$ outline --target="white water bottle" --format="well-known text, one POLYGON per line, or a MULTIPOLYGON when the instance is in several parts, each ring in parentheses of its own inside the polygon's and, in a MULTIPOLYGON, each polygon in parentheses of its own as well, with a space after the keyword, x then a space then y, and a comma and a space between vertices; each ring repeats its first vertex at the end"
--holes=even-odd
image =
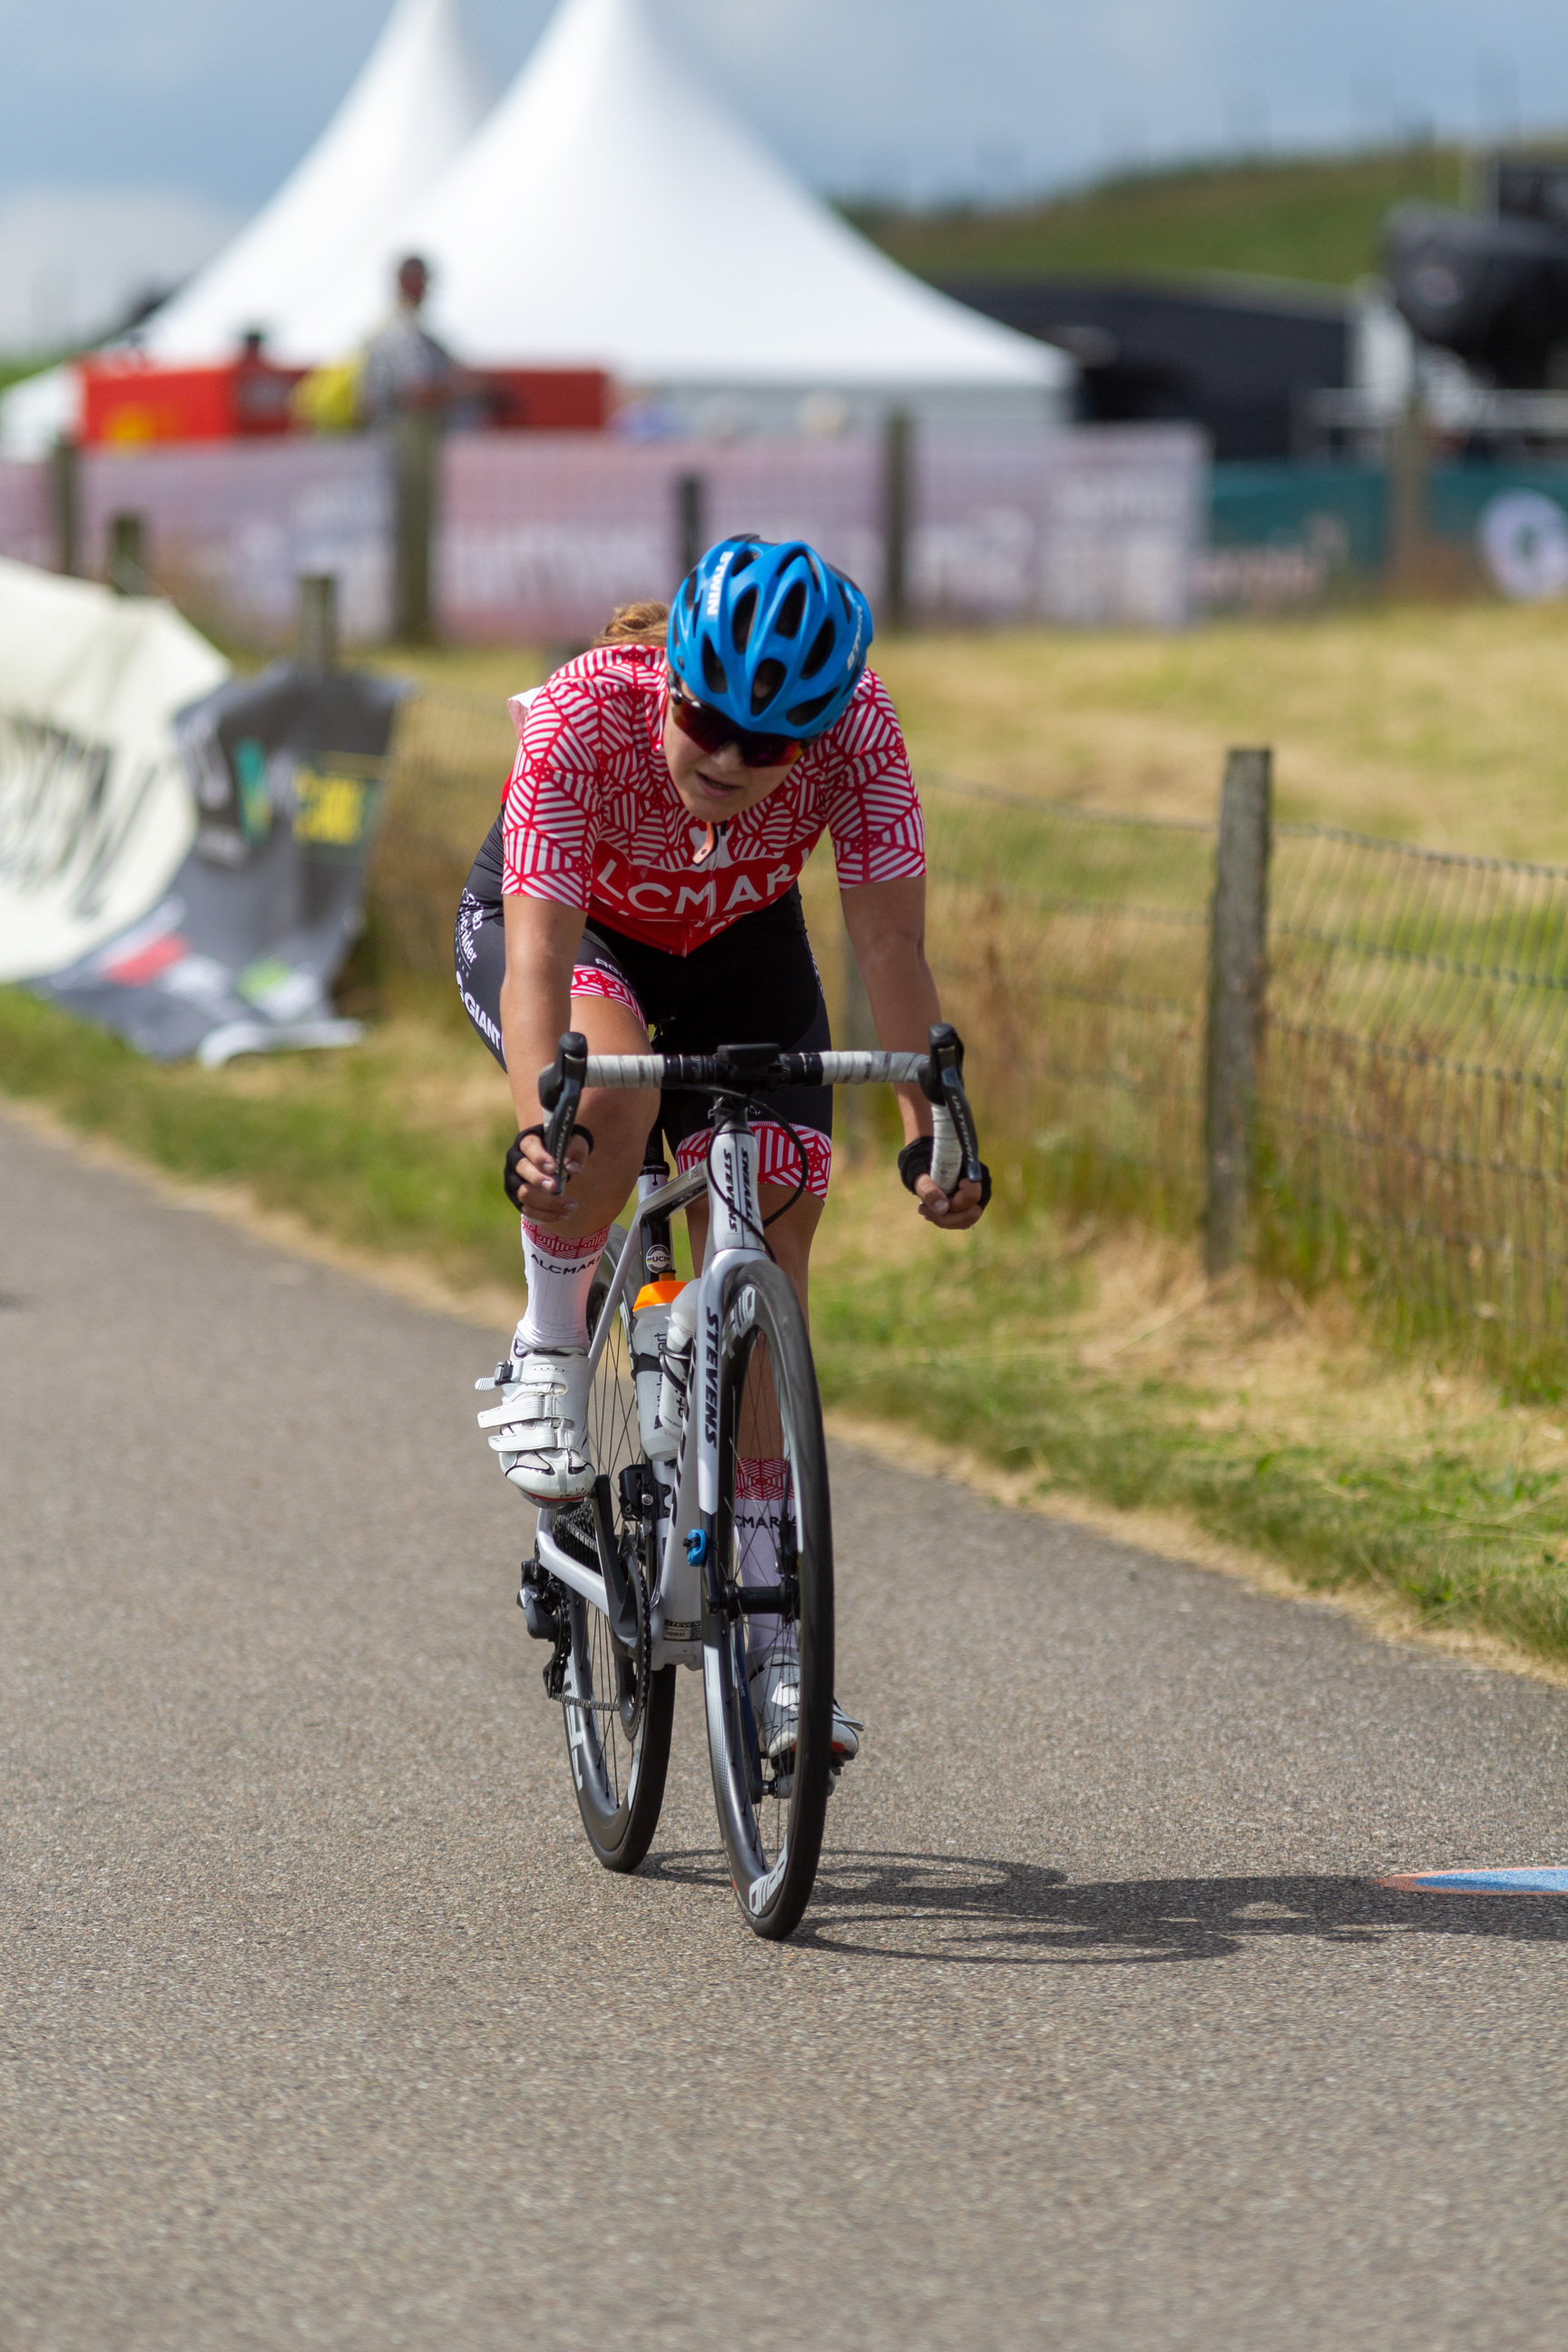
MULTIPOLYGON (((689 1380, 698 1303, 699 1285, 695 1280, 686 1285, 671 1304, 663 1337, 658 1405, 658 1456, 672 1458, 679 1447, 681 1417, 689 1380)), ((656 1448, 650 1444, 649 1455, 655 1455, 656 1448)))

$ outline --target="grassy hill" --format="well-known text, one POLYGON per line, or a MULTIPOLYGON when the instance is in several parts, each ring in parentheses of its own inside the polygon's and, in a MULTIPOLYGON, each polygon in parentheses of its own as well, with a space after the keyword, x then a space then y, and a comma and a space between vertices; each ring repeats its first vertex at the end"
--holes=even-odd
POLYGON ((1016 210, 983 211, 970 207, 911 213, 870 205, 845 206, 850 219, 901 265, 926 278, 970 275, 1022 278, 1071 273, 1134 277, 1224 271, 1347 285, 1375 267, 1379 227, 1389 207, 1405 198, 1455 205, 1462 200, 1466 157, 1458 146, 1425 144, 1358 154, 1215 163, 1125 175, 1016 210))

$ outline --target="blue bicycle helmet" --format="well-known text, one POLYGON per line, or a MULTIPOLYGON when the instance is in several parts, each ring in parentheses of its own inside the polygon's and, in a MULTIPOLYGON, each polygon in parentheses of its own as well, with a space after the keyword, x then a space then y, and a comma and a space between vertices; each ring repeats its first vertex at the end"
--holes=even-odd
POLYGON ((726 539, 709 550, 678 592, 668 620, 668 650, 672 670, 692 698, 723 712, 743 729, 809 740, 831 727, 848 705, 862 671, 874 630, 869 607, 860 590, 803 541, 770 543, 747 533, 726 539))

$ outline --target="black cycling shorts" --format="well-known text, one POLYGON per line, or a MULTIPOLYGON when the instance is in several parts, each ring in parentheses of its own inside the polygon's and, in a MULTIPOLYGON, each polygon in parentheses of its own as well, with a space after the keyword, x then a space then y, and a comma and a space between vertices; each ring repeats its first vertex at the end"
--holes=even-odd
MULTIPOLYGON (((798 887, 681 957, 615 931, 596 918, 587 919, 574 961, 573 995, 602 995, 622 1003, 642 1023, 655 1050, 668 1054, 709 1053, 723 1043, 769 1042, 791 1051, 826 1050, 831 1043, 826 1008, 808 941, 798 887)), ((475 862, 459 904, 455 934, 456 979, 468 1017, 504 1068, 499 1001, 504 972, 501 821, 499 817, 475 862)), ((759 1139, 759 1180, 793 1190, 804 1173, 810 1192, 825 1200, 831 1161, 832 1089, 801 1087, 770 1092, 752 1124, 759 1139)), ((663 1095, 657 1133, 668 1140, 681 1173, 701 1162, 710 1138, 710 1104, 705 1096, 669 1090, 663 1095)))

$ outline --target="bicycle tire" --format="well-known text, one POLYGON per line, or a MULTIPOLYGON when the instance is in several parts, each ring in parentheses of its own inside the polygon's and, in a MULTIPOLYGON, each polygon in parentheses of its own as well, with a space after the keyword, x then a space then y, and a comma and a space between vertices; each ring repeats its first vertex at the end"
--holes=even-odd
MULTIPOLYGON (((574 1593, 566 1599, 569 1646, 562 1696, 568 1755, 583 1823, 592 1848, 604 1868, 623 1874, 636 1870, 647 1854, 658 1822, 668 1774, 677 1668, 672 1664, 651 1674, 618 1643, 604 1613, 574 1593), (628 1736, 623 1711, 629 1696, 636 1708, 636 1730, 628 1736)), ((631 1373, 629 1303, 623 1298, 596 1370, 588 1404, 587 1451, 595 1471, 609 1475, 616 1539, 625 1552, 634 1541, 623 1514, 618 1487, 619 1472, 644 1456, 631 1373)), ((590 1293, 588 1324, 595 1335, 625 1235, 617 1225, 611 1233, 590 1293)), ((575 1534, 586 1559, 595 1560, 591 1517, 581 1505, 577 1521, 564 1511, 556 1518, 556 1538, 567 1549, 575 1534)), ((639 1561, 645 1576, 653 1563, 639 1561)))
POLYGON ((717 1605, 705 1594, 703 1673, 710 1757, 721 1831, 742 1916, 761 1938, 781 1941, 795 1929, 810 1899, 821 1850, 830 1784, 834 1654, 833 1558, 828 1477, 819 1397, 805 1319, 789 1279, 773 1263, 752 1262, 733 1269, 723 1288, 719 1344, 719 1465, 713 1562, 717 1605), (731 1605, 740 1580, 735 1514, 737 1459, 757 1446, 755 1388, 759 1348, 765 1348, 778 1410, 777 1434, 787 1467, 784 1549, 792 1548, 798 1596, 793 1627, 800 1685, 796 1741, 787 1788, 763 1758, 748 1695, 747 1618, 731 1605))

